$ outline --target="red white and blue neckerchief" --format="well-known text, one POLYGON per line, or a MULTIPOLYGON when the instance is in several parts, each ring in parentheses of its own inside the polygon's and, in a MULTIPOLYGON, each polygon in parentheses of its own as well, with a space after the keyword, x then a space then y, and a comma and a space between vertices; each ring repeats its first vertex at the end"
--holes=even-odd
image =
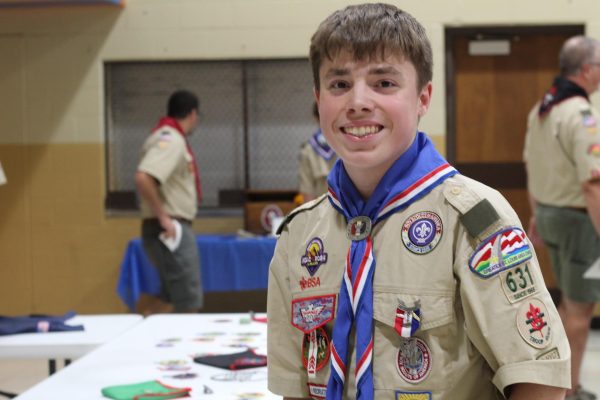
MULTIPOLYGON (((345 376, 349 358, 349 336, 354 323, 356 332, 356 369, 357 400, 372 400, 374 395, 372 368, 373 342, 373 292, 372 283, 374 270, 376 265, 372 239, 370 234, 360 240, 353 240, 348 252, 338 300, 338 311, 333 330, 331 349, 331 370, 326 395, 326 400, 341 400, 344 389, 345 376)), ((423 132, 417 132, 414 142, 407 150, 390 168, 382 178, 368 201, 363 200, 347 173, 341 160, 337 161, 328 177, 329 191, 328 196, 333 207, 343 215, 347 221, 357 217, 368 217, 373 227, 381 221, 429 193, 432 189, 457 172, 435 149, 432 143, 423 132)))
POLYGON ((197 198, 197 203, 200 203, 203 195, 201 186, 199 169, 197 164, 196 159, 191 146, 183 129, 179 123, 174 118, 168 117, 164 117, 159 120, 156 126, 151 132, 153 133, 165 126, 171 127, 177 131, 183 138, 185 142, 187 151, 190 156, 194 172, 194 176, 197 198))
POLYGON ((335 151, 330 147, 322 133, 321 128, 313 134, 309 140, 309 143, 315 152, 320 156, 327 161, 331 160, 335 155, 335 151))

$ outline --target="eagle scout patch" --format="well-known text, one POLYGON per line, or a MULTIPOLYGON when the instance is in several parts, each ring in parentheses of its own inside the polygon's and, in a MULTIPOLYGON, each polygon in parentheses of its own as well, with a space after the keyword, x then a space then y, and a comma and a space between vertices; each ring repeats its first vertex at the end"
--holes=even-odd
POLYGON ((532 257, 532 252, 525 234, 522 230, 516 227, 512 227, 495 233, 483 241, 475 250, 469 261, 469 267, 471 271, 482 278, 488 278, 500 272, 514 267, 523 263, 532 257))
POLYGON ((330 341, 324 328, 321 327, 314 330, 310 333, 304 335, 302 346, 302 361, 303 365, 307 370, 309 376, 314 377, 316 372, 322 369, 328 363, 330 354, 330 341))
POLYGON ((536 298, 526 301, 519 307, 516 318, 517 328, 522 338, 530 345, 537 348, 545 348, 551 343, 551 328, 548 324, 548 313, 545 304, 536 298))
POLYGON ((292 300, 292 325, 298 329, 305 333, 309 333, 319 327, 334 319, 336 294, 331 294, 331 295, 319 296, 298 299, 292 300))
POLYGON ((325 385, 321 385, 312 383, 308 383, 309 392, 311 397, 319 399, 324 399, 326 398, 327 386, 325 385))
POLYGON ((522 300, 538 292, 537 291, 533 276, 530 271, 530 263, 527 262, 512 269, 501 272, 498 276, 501 281, 503 291, 510 303, 514 303, 522 300))
POLYGON ((311 239, 307 245, 305 253, 301 258, 301 265, 307 269, 311 277, 314 275, 321 265, 327 263, 328 255, 325 251, 323 243, 321 239, 317 237, 311 239))
POLYGON ((396 367, 401 377, 406 381, 410 383, 417 383, 423 381, 428 375, 431 369, 431 353, 429 348, 425 342, 419 338, 410 338, 412 339, 403 340, 398 350, 396 361, 396 367))
POLYGON ((420 391, 416 392, 404 391, 396 391, 395 394, 395 400, 431 400, 432 398, 432 392, 428 391, 420 391))
POLYGON ((413 214, 405 220, 402 230, 402 239, 405 246, 408 250, 416 254, 425 254, 431 252, 439 242, 442 236, 443 231, 443 227, 441 219, 436 213, 428 211, 424 211, 413 214))

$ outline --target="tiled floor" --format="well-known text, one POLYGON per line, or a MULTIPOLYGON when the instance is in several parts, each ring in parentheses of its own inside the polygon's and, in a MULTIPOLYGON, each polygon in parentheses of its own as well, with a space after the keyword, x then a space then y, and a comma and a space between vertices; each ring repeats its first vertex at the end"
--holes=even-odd
MULTIPOLYGON (((48 373, 48 364, 46 360, 18 360, 0 359, 0 391, 4 391, 20 393, 47 377, 48 373)), ((591 333, 588 343, 588 349, 585 356, 581 379, 583 386, 587 389, 600 395, 600 330, 594 330, 591 333)), ((62 368, 62 362, 58 362, 58 368, 62 368)), ((4 399, 1 395, 0 399, 4 399)))

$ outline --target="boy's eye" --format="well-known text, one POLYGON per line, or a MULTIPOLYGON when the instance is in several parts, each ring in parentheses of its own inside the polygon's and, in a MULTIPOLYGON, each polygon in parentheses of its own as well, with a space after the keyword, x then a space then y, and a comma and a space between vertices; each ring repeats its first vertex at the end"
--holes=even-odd
POLYGON ((396 86, 394 82, 392 81, 386 80, 382 80, 377 83, 377 87, 378 86, 382 88, 389 88, 394 87, 396 86))
POLYGON ((329 88, 332 89, 345 89, 349 87, 349 85, 347 82, 343 81, 334 81, 329 84, 329 88))

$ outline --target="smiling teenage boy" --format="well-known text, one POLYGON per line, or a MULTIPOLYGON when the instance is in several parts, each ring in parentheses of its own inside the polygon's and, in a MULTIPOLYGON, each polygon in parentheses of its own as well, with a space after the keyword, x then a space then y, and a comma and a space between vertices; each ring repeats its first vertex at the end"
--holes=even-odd
POLYGON ((268 298, 268 342, 269 390, 286 398, 485 400, 506 397, 512 399, 562 399, 569 384, 570 351, 561 322, 543 280, 535 254, 514 211, 498 192, 459 174, 436 150, 425 134, 417 130, 418 121, 428 110, 432 91, 432 51, 423 27, 410 15, 388 4, 366 4, 347 7, 328 16, 311 39, 310 55, 321 126, 327 140, 340 158, 328 177, 329 193, 295 210, 285 220, 270 268, 268 298))

